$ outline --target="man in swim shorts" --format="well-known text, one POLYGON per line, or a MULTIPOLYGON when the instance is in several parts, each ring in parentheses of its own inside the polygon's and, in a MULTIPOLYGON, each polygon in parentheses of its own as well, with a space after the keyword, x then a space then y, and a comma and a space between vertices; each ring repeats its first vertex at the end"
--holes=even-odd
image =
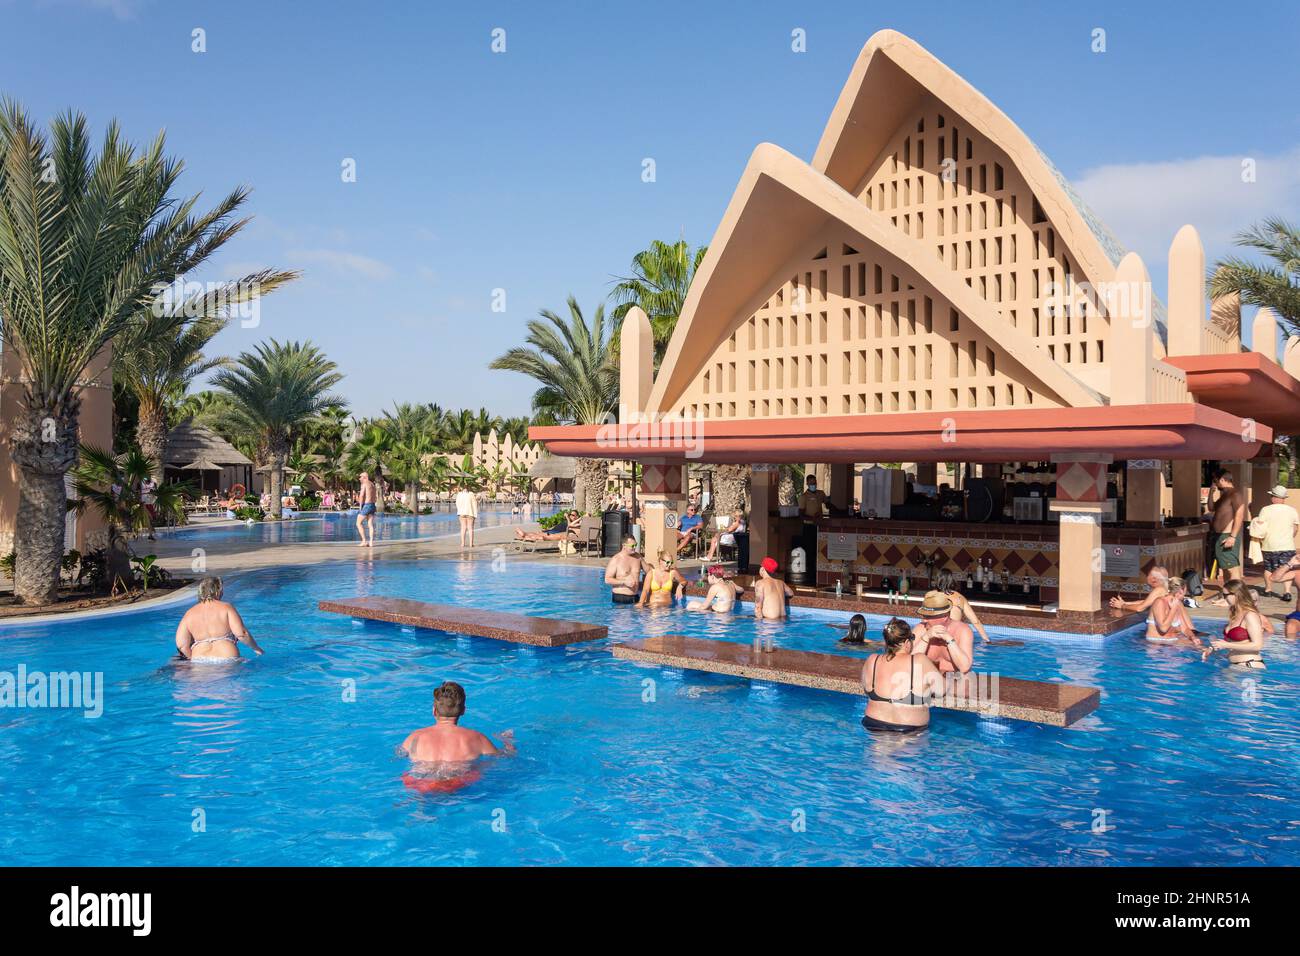
MULTIPOLYGON (((1235 486, 1230 472, 1226 469, 1220 469, 1215 475, 1213 485, 1218 493, 1212 511, 1208 514, 1214 534, 1213 545, 1214 557, 1223 575, 1224 587, 1230 581, 1242 579, 1242 531, 1246 513, 1246 503, 1243 495, 1235 486)), ((1226 599, 1221 596, 1211 603, 1217 606, 1226 606, 1226 599)))
POLYGON ((630 535, 624 538, 622 549, 612 557, 606 568, 604 581, 611 589, 612 602, 616 604, 635 604, 640 588, 640 580, 645 563, 637 552, 635 538, 630 535))
POLYGON ((777 562, 769 556, 764 558, 760 566, 759 578, 754 583, 754 612, 756 618, 779 619, 786 617, 786 600, 793 596, 793 592, 785 582, 773 577, 778 567, 777 562))
POLYGON ((374 516, 376 512, 376 486, 371 480, 367 472, 362 471, 359 476, 360 486, 359 499, 359 511, 356 523, 359 536, 359 545, 373 547, 373 538, 374 516), (367 542, 366 529, 369 528, 369 539, 367 542))
POLYGON ((466 696, 462 685, 447 680, 435 690, 433 711, 437 723, 411 733, 398 749, 416 763, 467 763, 482 756, 514 754, 513 731, 501 732, 503 745, 500 749, 485 734, 457 725, 466 708, 466 696))
POLYGON ((927 594, 918 610, 923 621, 911 631, 915 642, 913 653, 926 655, 942 673, 955 672, 964 674, 970 671, 973 665, 974 649, 974 637, 972 629, 966 622, 951 619, 952 602, 942 591, 934 591, 927 594))

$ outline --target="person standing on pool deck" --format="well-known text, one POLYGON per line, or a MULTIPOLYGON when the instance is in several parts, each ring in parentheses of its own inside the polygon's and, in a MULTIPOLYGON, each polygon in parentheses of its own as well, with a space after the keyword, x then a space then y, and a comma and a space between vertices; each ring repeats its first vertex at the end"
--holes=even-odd
POLYGON ((223 585, 220 577, 208 576, 201 580, 198 589, 198 603, 187 611, 179 623, 175 637, 176 647, 181 656, 188 660, 231 660, 240 658, 238 643, 243 642, 259 656, 265 653, 253 638, 233 604, 222 601, 223 585))
MULTIPOLYGON (((1213 484, 1218 493, 1212 510, 1208 515, 1215 536, 1213 545, 1214 557, 1223 576, 1223 587, 1232 581, 1239 581, 1242 577, 1242 531, 1247 511, 1245 498, 1235 486, 1230 471, 1220 468, 1215 475, 1213 484)), ((1221 594, 1212 604, 1216 606, 1227 606, 1226 594, 1221 594)))
POLYGON ((774 620, 786 617, 786 600, 793 596, 793 592, 785 582, 773 577, 778 567, 777 562, 769 556, 764 558, 760 565, 759 578, 754 584, 754 613, 756 618, 774 620))
POLYGON ((373 547, 374 525, 374 516, 376 512, 377 491, 367 472, 363 471, 359 474, 360 490, 358 498, 359 504, 359 510, 356 522, 360 545, 373 547), (369 532, 369 540, 367 541, 366 530, 368 526, 369 532))
POLYGON ((922 622, 912 632, 916 642, 916 652, 924 654, 943 672, 968 673, 973 666, 974 635, 967 622, 951 620, 952 603, 945 593, 935 591, 926 595, 919 609, 922 622))
POLYGON ((1287 489, 1279 484, 1270 489, 1271 503, 1261 509, 1254 520, 1264 525, 1263 545, 1265 594, 1287 602, 1291 601, 1291 580, 1294 575, 1282 576, 1296 556, 1295 537, 1300 528, 1300 515, 1287 501, 1287 489), (1280 594, 1272 590, 1275 583, 1281 583, 1284 589, 1280 594))
POLYGON ((478 505, 476 495, 466 487, 461 487, 455 495, 455 500, 460 528, 460 544, 462 549, 474 547, 474 529, 478 513, 478 505))
POLYGON ((501 732, 503 747, 499 749, 487 735, 458 725, 466 709, 466 695, 462 686, 454 682, 446 681, 434 690, 434 708, 435 724, 412 732, 398 749, 416 763, 468 763, 480 757, 515 753, 512 731, 501 732))
POLYGON ((616 604, 635 604, 645 563, 637 552, 635 538, 630 535, 624 538, 622 549, 612 557, 606 568, 604 581, 611 589, 612 602, 616 604))

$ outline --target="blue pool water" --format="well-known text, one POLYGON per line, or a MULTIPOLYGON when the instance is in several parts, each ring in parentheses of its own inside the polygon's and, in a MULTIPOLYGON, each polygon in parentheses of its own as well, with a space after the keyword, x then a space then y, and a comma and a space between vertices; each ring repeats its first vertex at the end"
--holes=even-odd
MULTIPOLYGON (((341 513, 316 512, 303 514, 293 519, 257 522, 251 524, 193 525, 158 534, 159 550, 165 550, 168 543, 183 544, 187 547, 197 544, 221 544, 252 545, 290 543, 357 542, 356 511, 341 513)), ((438 512, 421 516, 386 514, 375 516, 374 540, 412 540, 459 532, 456 513, 438 512)), ((506 508, 481 509, 476 527, 481 529, 506 524, 523 524, 523 519, 506 508)), ((535 517, 553 513, 553 508, 533 513, 535 517)))
POLYGON ((107 702, 99 720, 68 710, 0 710, 0 864, 1119 864, 1295 864, 1300 857, 1297 713, 1300 654, 1282 638, 1270 643, 1268 671, 1239 674, 1130 635, 1102 639, 1030 637, 1031 646, 981 651, 978 666, 1010 675, 1104 686, 1102 708, 1068 730, 1007 723, 936 711, 931 730, 902 740, 863 732, 861 698, 617 661, 601 642, 547 650, 352 620, 316 611, 318 599, 376 593, 609 623, 612 639, 676 632, 746 641, 762 626, 783 646, 837 651, 829 614, 796 609, 788 623, 609 606, 596 570, 504 561, 377 561, 252 572, 227 589, 268 654, 243 666, 168 665, 179 607, 76 623, 0 629, 0 671, 100 670, 107 702), (462 682, 468 693, 467 725, 493 733, 512 727, 521 753, 490 764, 480 782, 453 795, 420 796, 403 788, 395 748, 409 731, 430 722, 431 689, 446 678, 462 682))

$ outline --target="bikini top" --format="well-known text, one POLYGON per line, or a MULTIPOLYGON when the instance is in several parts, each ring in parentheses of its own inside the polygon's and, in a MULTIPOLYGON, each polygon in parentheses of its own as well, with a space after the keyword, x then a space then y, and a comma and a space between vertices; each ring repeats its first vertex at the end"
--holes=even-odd
POLYGON ((1224 635, 1225 640, 1231 642, 1246 642, 1250 640, 1250 636, 1248 630, 1243 626, 1239 625, 1234 627, 1225 626, 1224 635))
POLYGON ((879 655, 874 655, 872 661, 871 688, 867 691, 869 700, 885 703, 889 703, 899 706, 928 706, 928 703, 924 697, 918 697, 914 691, 916 660, 910 660, 909 687, 909 692, 906 698, 894 699, 882 696, 876 693, 876 671, 879 655))
POLYGON ((661 585, 656 582, 652 574, 650 584, 650 588, 652 592, 665 591, 671 591, 674 585, 674 581, 671 573, 666 582, 661 585))

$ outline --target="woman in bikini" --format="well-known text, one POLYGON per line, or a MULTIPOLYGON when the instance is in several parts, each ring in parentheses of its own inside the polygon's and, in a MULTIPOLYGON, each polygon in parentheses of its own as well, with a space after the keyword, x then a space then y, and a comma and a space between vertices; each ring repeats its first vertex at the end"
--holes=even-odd
POLYGON ((672 605, 674 598, 674 587, 678 589, 677 596, 684 594, 686 583, 681 574, 675 569, 673 557, 661 551, 651 569, 646 575, 639 606, 663 606, 672 605))
POLYGON ((870 731, 908 733, 928 727, 930 703, 934 695, 942 692, 942 676, 936 665, 924 653, 915 653, 915 643, 910 626, 896 617, 887 623, 883 632, 885 653, 872 655, 864 664, 861 680, 869 701, 861 724, 870 731))
POLYGON ((216 661, 240 658, 238 643, 243 642, 259 656, 264 653, 247 629, 241 617, 232 604, 222 601, 223 587, 220 577, 208 576, 199 583, 198 603, 186 612, 177 628, 175 642, 180 655, 187 660, 216 661))
POLYGON ((1152 603, 1147 621, 1145 640, 1155 643, 1188 643, 1202 648, 1204 643, 1198 638, 1184 602, 1186 595, 1186 585, 1181 577, 1173 577, 1168 580, 1168 594, 1152 603))
POLYGON ((1224 629, 1222 640, 1212 641, 1202 654, 1202 660, 1207 660, 1216 650, 1227 653, 1230 666, 1246 669, 1262 669, 1266 666, 1261 655, 1268 633, 1249 588, 1240 580, 1230 580, 1223 590, 1229 607, 1230 617, 1224 629))
POLYGON ((722 566, 716 565, 709 567, 707 575, 710 586, 705 598, 701 600, 693 600, 687 604, 686 610, 696 612, 711 611, 721 613, 730 612, 734 607, 740 588, 735 584, 722 566))

